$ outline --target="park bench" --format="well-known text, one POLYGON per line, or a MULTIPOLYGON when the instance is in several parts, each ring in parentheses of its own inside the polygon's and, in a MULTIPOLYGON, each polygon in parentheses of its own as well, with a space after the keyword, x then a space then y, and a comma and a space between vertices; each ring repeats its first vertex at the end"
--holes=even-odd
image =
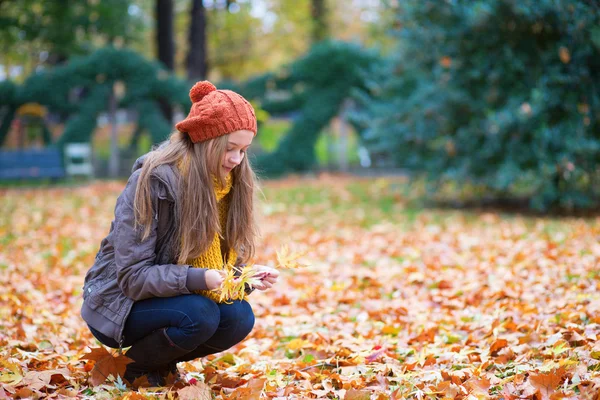
POLYGON ((14 180, 37 179, 55 179, 80 175, 92 177, 94 173, 91 157, 92 153, 90 143, 67 143, 64 148, 64 159, 59 148, 53 147, 29 149, 10 150, 0 151, 0 180, 14 180))
POLYGON ((53 179, 65 177, 66 173, 65 169, 63 165, 62 154, 58 148, 48 147, 49 148, 9 150, 4 150, 0 151, 0 180, 13 180, 36 179, 52 178, 53 179))

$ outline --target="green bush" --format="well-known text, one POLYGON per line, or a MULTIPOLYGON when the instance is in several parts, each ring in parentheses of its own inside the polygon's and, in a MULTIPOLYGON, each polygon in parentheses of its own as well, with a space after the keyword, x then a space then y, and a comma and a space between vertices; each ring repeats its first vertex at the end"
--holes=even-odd
POLYGON ((541 210, 555 208, 586 208, 598 205, 599 196, 600 124, 600 7, 597 2, 577 0, 485 0, 463 1, 404 0, 396 8, 399 46, 395 58, 378 70, 372 70, 369 91, 357 94, 367 108, 355 121, 366 129, 363 136, 373 153, 393 159, 395 163, 425 176, 435 185, 450 181, 483 188, 486 198, 529 198, 531 207, 541 210))
POLYGON ((362 72, 370 65, 378 60, 377 55, 354 44, 336 41, 324 41, 313 46, 307 54, 275 74, 268 74, 246 82, 240 90, 246 97, 259 100, 262 108, 271 115, 292 114, 293 123, 289 131, 278 143, 276 150, 268 154, 264 154, 257 158, 257 169, 264 175, 279 175, 289 172, 301 172, 311 170, 317 162, 315 146, 322 131, 339 112, 344 100, 348 98, 353 88, 363 88, 364 76, 362 72))

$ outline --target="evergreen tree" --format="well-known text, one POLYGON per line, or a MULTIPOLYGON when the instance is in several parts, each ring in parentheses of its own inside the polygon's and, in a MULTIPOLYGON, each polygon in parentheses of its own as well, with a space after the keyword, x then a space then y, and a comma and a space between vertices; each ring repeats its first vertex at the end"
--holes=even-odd
POLYGON ((405 0, 396 8, 399 46, 396 57, 382 70, 372 72, 369 97, 360 95, 369 110, 356 118, 367 130, 364 136, 373 152, 386 155, 402 166, 425 175, 430 182, 441 183, 450 180, 461 185, 473 184, 483 189, 483 194, 496 198, 527 197, 535 209, 590 207, 598 204, 600 145, 600 6, 594 1, 564 0, 487 0, 461 1, 405 0))

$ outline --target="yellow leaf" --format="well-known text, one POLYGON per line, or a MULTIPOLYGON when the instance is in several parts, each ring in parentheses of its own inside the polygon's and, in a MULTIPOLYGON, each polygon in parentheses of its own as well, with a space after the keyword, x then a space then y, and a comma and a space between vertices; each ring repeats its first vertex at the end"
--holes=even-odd
POLYGON ((12 363, 6 360, 0 360, 0 364, 3 368, 0 372, 0 382, 5 383, 9 385, 15 385, 19 383, 23 378, 22 374, 18 365, 19 364, 12 363))
POLYGON ((401 328, 388 325, 387 325, 382 328, 382 333, 385 334, 396 335, 400 332, 401 328))
POLYGON ((307 265, 302 264, 297 261, 297 259, 303 256, 307 253, 290 253, 289 249, 288 249, 287 245, 283 245, 280 251, 276 252, 277 256, 278 268, 285 268, 291 269, 295 268, 304 267, 307 265))
POLYGON ((310 347, 310 342, 307 341, 299 338, 296 338, 287 343, 287 348, 291 350, 298 350, 302 348, 309 347, 310 347))

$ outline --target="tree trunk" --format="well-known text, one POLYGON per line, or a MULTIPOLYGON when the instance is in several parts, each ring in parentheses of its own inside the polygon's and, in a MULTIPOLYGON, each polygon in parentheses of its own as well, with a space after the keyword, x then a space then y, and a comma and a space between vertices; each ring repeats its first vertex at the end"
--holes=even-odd
POLYGON ((128 146, 128 152, 130 153, 134 153, 136 152, 139 141, 143 133, 143 128, 138 124, 134 132, 133 133, 128 146))
MULTIPOLYGON (((175 49, 173 21, 174 21, 173 0, 156 0, 155 16, 156 24, 156 39, 158 58, 161 63, 170 71, 174 71, 175 49)), ((161 110, 166 119, 170 122, 172 121, 172 108, 169 103, 163 100, 160 103, 161 110)))
POLYGON ((115 95, 114 86, 113 86, 110 93, 108 103, 108 114, 111 126, 110 145, 109 170, 109 176, 112 178, 117 178, 119 174, 120 167, 119 162, 118 129, 116 116, 117 108, 117 100, 115 95))
MULTIPOLYGON (((8 108, 0 120, 0 147, 2 147, 5 141, 9 134, 11 126, 15 117, 17 107, 13 106, 7 106, 8 108)), ((1 113, 0 116, 1 117, 1 113)))
POLYGON ((312 34, 311 40, 313 44, 323 40, 329 36, 328 17, 328 12, 326 2, 326 0, 311 0, 311 14, 313 19, 312 34))
POLYGON ((206 19, 206 12, 202 0, 193 0, 190 16, 191 20, 188 38, 188 42, 189 48, 186 60, 188 79, 194 82, 200 80, 206 79, 208 73, 206 32, 207 28, 206 19))

